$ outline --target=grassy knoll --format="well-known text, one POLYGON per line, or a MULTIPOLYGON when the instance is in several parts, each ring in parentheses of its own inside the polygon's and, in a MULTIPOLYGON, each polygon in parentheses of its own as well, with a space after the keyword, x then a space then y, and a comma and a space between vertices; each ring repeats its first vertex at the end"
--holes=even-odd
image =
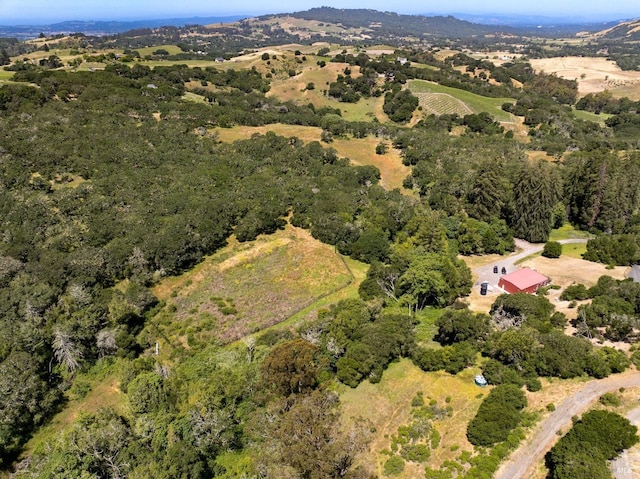
POLYGON ((379 138, 369 137, 361 139, 337 139, 332 142, 330 146, 336 150, 340 156, 348 157, 355 165, 374 165, 381 171, 381 185, 386 189, 391 190, 396 188, 403 190, 403 181, 411 172, 411 168, 403 165, 401 155, 399 150, 392 148, 385 155, 377 155, 375 152, 376 145, 381 142, 379 138))
POLYGON ((272 124, 259 127, 239 126, 228 128, 217 128, 214 133, 218 135, 219 140, 223 142, 232 142, 237 140, 248 139, 255 134, 265 134, 270 131, 282 136, 289 137, 296 137, 306 142, 317 141, 321 140, 322 129, 318 127, 305 126, 281 124, 272 124))
POLYGON ((160 50, 165 50, 171 55, 182 53, 182 50, 178 46, 172 45, 161 45, 157 46, 153 46, 134 49, 139 52, 140 56, 143 57, 147 55, 153 55, 153 52, 160 50))
POLYGON ((576 244, 564 244, 562 247, 562 256, 568 256, 579 259, 582 259, 582 255, 587 251, 586 243, 580 243, 576 244))
POLYGON ((217 340, 225 343, 282 322, 321 299, 354 283, 354 277, 345 263, 332 247, 313 239, 307 231, 291 227, 272 235, 259 237, 256 241, 244 243, 230 241, 230 245, 207 259, 192 270, 180 276, 164 279, 153 291, 159 299, 166 300, 167 306, 153 321, 149 331, 174 346, 180 344, 193 346, 203 342, 217 340))
POLYGON ((434 83, 422 80, 411 80, 409 83, 409 89, 415 95, 424 97, 422 101, 427 103, 422 107, 427 111, 432 110, 435 114, 455 113, 464 114, 486 112, 490 114, 499 121, 508 122, 514 122, 513 116, 507 112, 503 111, 500 107, 506 102, 513 102, 514 100, 510 98, 494 98, 486 97, 462 90, 439 85, 434 83), (462 112, 468 108, 470 112, 464 113, 462 112), (456 109, 460 109, 459 113, 456 109))
MULTIPOLYGON (((403 180, 410 174, 410 168, 403 165, 399 150, 391 148, 386 155, 377 155, 374 150, 381 139, 371 137, 359 139, 352 138, 346 139, 336 139, 329 145, 324 145, 335 149, 341 157, 349 158, 354 165, 374 165, 381 171, 381 185, 388 190, 397 188, 407 193, 402 186, 403 180)), ((306 142, 320 141, 322 129, 316 127, 276 124, 260 127, 251 127, 239 126, 227 129, 216 129, 215 131, 221 141, 230 142, 241 139, 249 139, 254 133, 264 134, 268 131, 272 131, 279 135, 290 137, 294 136, 306 142)))
POLYGON ((582 110, 578 110, 574 108, 573 111, 574 116, 579 119, 589 121, 600 124, 600 125, 604 125, 605 121, 613 115, 603 113, 597 114, 590 112, 582 110))
POLYGON ((359 67, 352 67, 345 63, 337 63, 327 62, 325 68, 321 68, 315 64, 322 57, 307 57, 307 63, 298 74, 293 77, 281 78, 273 81, 268 96, 274 96, 283 101, 293 101, 303 104, 312 103, 317 107, 324 107, 339 108, 344 118, 349 121, 370 121, 375 118, 382 122, 389 121, 382 111, 383 97, 362 98, 358 103, 347 103, 339 102, 326 96, 329 85, 337 79, 337 75, 342 73, 345 68, 349 67, 352 71, 352 75, 356 77, 359 75, 359 67), (309 83, 313 83, 315 87, 312 91, 305 88, 309 83))
POLYGON ((182 97, 183 100, 188 101, 195 103, 209 104, 208 103, 208 102, 204 96, 200 95, 190 92, 185 92, 185 93, 182 97))
MULTIPOLYGON (((466 438, 466 428, 469 421, 475 414, 484 396, 490 389, 477 387, 473 381, 473 376, 479 372, 476 368, 469 368, 455 376, 443 372, 425 373, 406 358, 390 365, 383 375, 381 382, 377 384, 371 384, 367 380, 354 389, 340 386, 340 394, 344 420, 348 421, 354 418, 363 418, 371 421, 372 440, 365 459, 368 464, 376 464, 378 474, 382 477, 383 464, 389 457, 381 451, 389 449, 392 435, 396 434, 399 427, 411 423, 411 399, 421 390, 427 403, 432 399, 440 405, 452 406, 452 416, 439 421, 434 421, 434 425, 441 435, 440 445, 432 453, 428 464, 435 468, 446 460, 453 459, 463 451, 469 451, 473 448, 466 438), (446 403, 446 397, 450 397, 450 402, 446 403)), ((398 478, 424 477, 424 464, 407 462, 405 470, 398 478)))

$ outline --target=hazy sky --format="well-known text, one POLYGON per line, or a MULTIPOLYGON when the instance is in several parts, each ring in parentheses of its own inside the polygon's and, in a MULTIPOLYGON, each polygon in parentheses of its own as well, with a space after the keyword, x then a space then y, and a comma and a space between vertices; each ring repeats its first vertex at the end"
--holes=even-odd
POLYGON ((324 5, 339 8, 366 8, 403 13, 442 14, 455 13, 513 13, 552 16, 568 16, 575 14, 582 16, 603 15, 603 19, 640 17, 640 0, 513 0, 509 1, 501 0, 366 0, 273 0, 268 2, 251 0, 188 0, 183 2, 175 0, 0 0, 0 24, 23 23, 42 23, 65 20, 86 20, 159 18, 201 16, 249 15, 269 13, 293 12, 324 5))

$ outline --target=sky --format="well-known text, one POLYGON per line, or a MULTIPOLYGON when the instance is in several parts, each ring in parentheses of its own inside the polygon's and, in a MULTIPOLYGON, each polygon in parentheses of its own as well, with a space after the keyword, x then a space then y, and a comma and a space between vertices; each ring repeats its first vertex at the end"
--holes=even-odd
POLYGON ((640 17, 640 0, 512 0, 508 2, 503 0, 395 0, 391 2, 387 0, 272 0, 268 2, 251 0, 190 0, 183 2, 176 0, 0 0, 0 24, 42 24, 67 20, 129 20, 241 15, 249 16, 270 13, 284 13, 304 10, 324 5, 339 8, 365 8, 409 14, 449 14, 454 13, 531 14, 555 17, 564 17, 577 14, 594 18, 601 16, 602 21, 640 17))

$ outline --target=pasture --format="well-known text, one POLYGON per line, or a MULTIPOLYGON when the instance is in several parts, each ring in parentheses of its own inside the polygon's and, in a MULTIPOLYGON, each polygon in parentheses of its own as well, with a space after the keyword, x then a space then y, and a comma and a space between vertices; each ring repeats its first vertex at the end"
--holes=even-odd
POLYGON ((574 57, 560 57, 556 58, 534 59, 530 61, 536 72, 554 73, 563 78, 577 81, 580 95, 608 90, 617 98, 626 96, 634 100, 640 100, 640 72, 634 71, 622 71, 614 62, 604 58, 574 57))
POLYGON ((298 65, 298 73, 292 77, 278 77, 271 84, 271 89, 266 95, 276 97, 282 101, 291 101, 301 104, 311 103, 317 107, 328 107, 340 109, 343 119, 350 121, 370 121, 375 118, 382 123, 388 121, 387 116, 383 113, 382 108, 384 101, 383 97, 362 98, 356 103, 350 103, 340 102, 327 96, 326 92, 329 88, 330 83, 336 81, 338 74, 343 74, 344 68, 351 68, 353 77, 359 76, 359 66, 350 66, 346 63, 339 63, 327 62, 325 67, 321 68, 315 64, 322 57, 307 57, 307 64, 300 70, 298 65), (315 88, 311 90, 306 88, 309 83, 313 83, 315 88))
POLYGON ((14 72, 3 70, 5 69, 0 69, 0 82, 5 82, 10 81, 14 74, 14 72))
POLYGON ((444 114, 457 113, 462 116, 472 113, 486 112, 493 116, 498 121, 511 123, 515 121, 514 117, 509 113, 502 110, 501 107, 505 102, 515 102, 510 98, 494 98, 486 97, 462 90, 445 86, 422 80, 412 80, 408 82, 410 91, 420 99, 420 104, 423 108, 426 114, 434 114, 439 115, 444 114))

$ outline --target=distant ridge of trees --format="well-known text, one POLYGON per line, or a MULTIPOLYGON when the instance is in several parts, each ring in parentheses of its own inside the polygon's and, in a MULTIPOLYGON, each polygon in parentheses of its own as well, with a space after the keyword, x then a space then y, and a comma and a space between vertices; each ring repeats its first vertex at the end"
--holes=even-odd
POLYGON ((487 26, 456 19, 452 16, 438 16, 430 17, 422 15, 404 15, 391 12, 382 12, 371 9, 338 9, 330 7, 321 7, 299 12, 293 12, 290 16, 307 20, 313 20, 322 22, 337 23, 349 28, 371 28, 380 33, 394 34, 401 36, 411 35, 420 36, 442 36, 459 38, 496 33, 497 31, 506 32, 512 32, 513 28, 501 26, 487 26))

